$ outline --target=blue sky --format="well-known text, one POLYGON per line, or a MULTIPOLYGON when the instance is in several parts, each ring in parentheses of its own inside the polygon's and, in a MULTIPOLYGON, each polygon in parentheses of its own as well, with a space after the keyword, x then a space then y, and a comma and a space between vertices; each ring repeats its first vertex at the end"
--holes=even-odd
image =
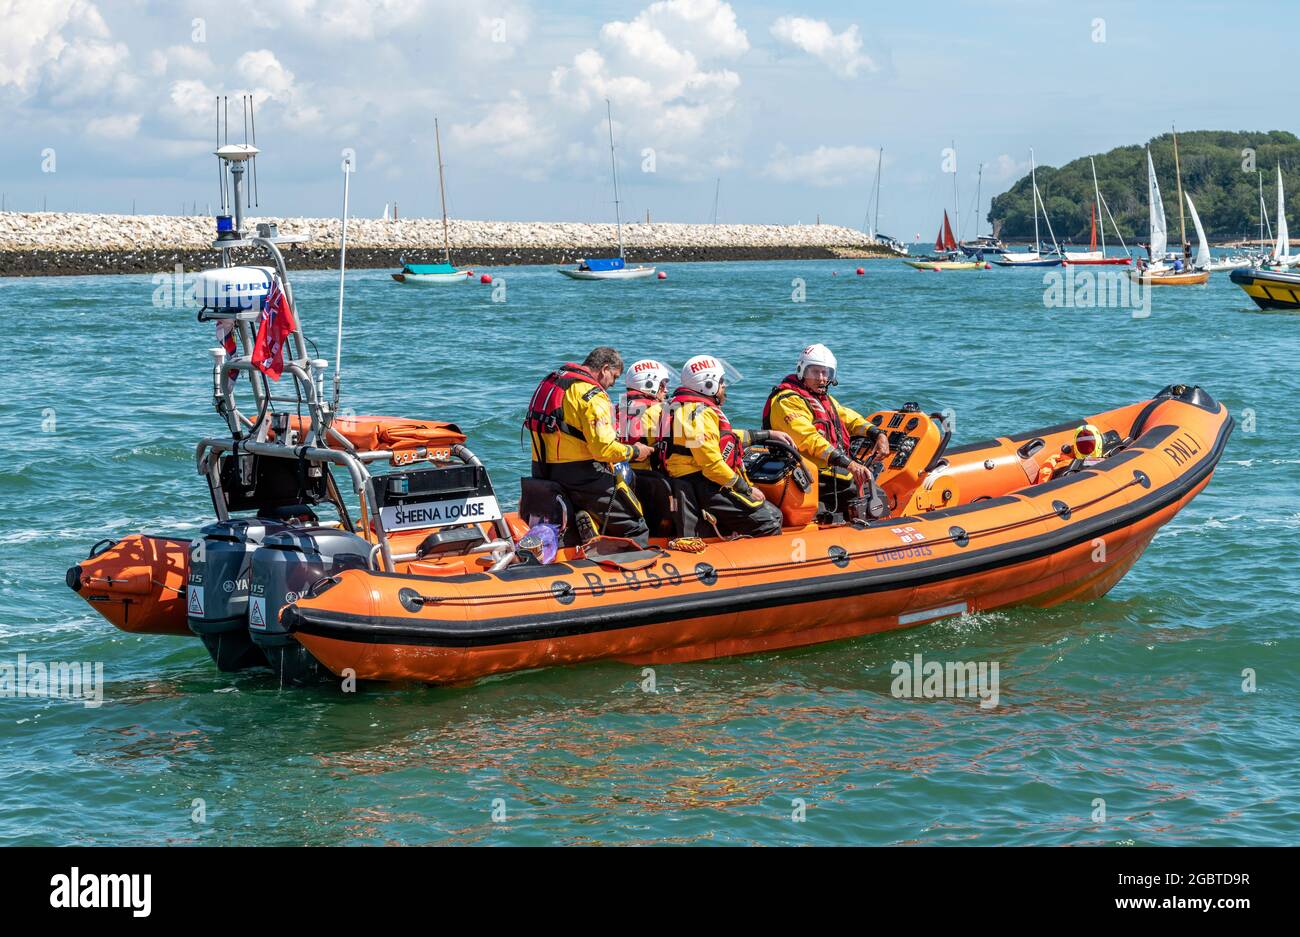
MULTIPOLYGON (((721 177, 719 221, 786 223, 816 219, 860 228, 866 217, 878 146, 885 147, 881 228, 899 237, 931 236, 943 209, 952 207, 952 176, 943 172, 943 149, 956 141, 963 233, 971 236, 977 169, 984 162, 983 205, 1027 170, 1030 146, 1043 166, 1181 129, 1294 130, 1274 90, 1289 61, 1269 41, 1296 12, 1283 4, 1070 2, 772 3, 711 0, 573 3, 497 0, 261 0, 0 0, 0 188, 9 209, 131 211, 174 213, 197 201, 200 211, 215 198, 213 95, 250 91, 257 98, 262 213, 336 215, 341 200, 340 151, 354 148, 353 212, 377 217, 395 199, 403 216, 437 214, 432 121, 440 118, 452 213, 460 218, 605 221, 612 215, 603 97, 612 98, 626 216, 696 223, 712 219, 715 178, 721 177)), ((244 135, 232 100, 232 140, 244 135)))

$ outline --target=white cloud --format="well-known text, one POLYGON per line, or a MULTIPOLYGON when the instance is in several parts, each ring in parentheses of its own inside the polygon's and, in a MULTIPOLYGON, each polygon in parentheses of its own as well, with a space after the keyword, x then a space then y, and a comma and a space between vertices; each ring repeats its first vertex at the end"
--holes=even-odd
POLYGON ((554 144, 551 128, 541 122, 521 93, 512 90, 509 98, 491 107, 480 121, 469 124, 452 124, 450 136, 452 141, 459 147, 474 148, 481 147, 495 150, 505 156, 520 159, 543 157, 554 144))
POLYGON ((611 98, 619 115, 616 126, 621 138, 627 138, 635 145, 655 148, 660 165, 683 165, 703 155, 700 146, 707 132, 733 110, 741 78, 735 71, 719 65, 716 60, 736 58, 750 49, 747 34, 738 26, 733 8, 721 0, 658 0, 639 12, 631 21, 606 22, 600 32, 600 48, 587 48, 574 56, 570 65, 554 68, 549 85, 554 100, 568 110, 588 117, 587 132, 594 137, 600 131, 604 97, 611 98))
POLYGON ((821 187, 826 187, 845 183, 853 179, 863 179, 875 172, 878 150, 864 147, 852 146, 819 146, 813 150, 798 155, 779 148, 763 171, 764 175, 782 182, 801 182, 821 187))
POLYGON ((270 104, 276 107, 288 126, 294 129, 304 129, 318 124, 321 118, 320 109, 306 103, 304 91, 295 81, 294 74, 283 65, 270 50, 262 49, 245 52, 236 60, 234 72, 243 80, 239 87, 212 86, 200 79, 186 78, 173 81, 169 88, 167 110, 171 116, 191 126, 214 126, 215 99, 219 95, 229 95, 228 114, 232 130, 242 123, 242 105, 238 99, 244 94, 251 94, 255 108, 260 109, 270 104))
POLYGON ((827 22, 798 16, 782 16, 771 25, 771 33, 778 40, 798 48, 821 61, 840 77, 855 78, 860 70, 877 71, 878 67, 870 58, 862 53, 863 44, 856 24, 851 25, 842 32, 836 34, 827 22))
POLYGON ((134 81, 124 67, 130 52, 124 44, 112 41, 111 33, 95 5, 85 0, 0 0, 0 23, 5 24, 0 34, 0 88, 8 87, 22 96, 43 92, 55 103, 65 104, 81 99, 106 96, 131 90, 134 81))
POLYGON ((156 50, 151 53, 149 61, 149 70, 155 76, 161 76, 173 72, 213 74, 216 70, 208 53, 194 44, 172 46, 164 50, 156 50))
POLYGON ((294 33, 329 40, 370 40, 421 24, 427 29, 439 29, 439 17, 426 0, 284 0, 269 4, 261 0, 242 0, 243 16, 259 27, 291 29, 294 33))
POLYGON ((138 132, 141 121, 141 114, 124 114, 120 115, 92 119, 86 125, 86 131, 89 135, 108 140, 121 140, 133 138, 138 132))
POLYGON ((991 163, 986 164, 985 173, 989 178, 995 181, 1007 181, 1021 178, 1029 168, 1028 160, 1019 161, 1007 154, 1001 154, 991 163))

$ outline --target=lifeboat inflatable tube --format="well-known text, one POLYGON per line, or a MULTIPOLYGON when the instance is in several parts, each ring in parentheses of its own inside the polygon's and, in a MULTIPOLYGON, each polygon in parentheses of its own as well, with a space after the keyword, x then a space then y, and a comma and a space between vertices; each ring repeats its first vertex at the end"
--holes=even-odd
POLYGON ((687 661, 792 647, 915 626, 941 618, 1016 605, 1046 606, 1104 595, 1128 571, 1159 529, 1208 484, 1234 425, 1227 409, 1198 387, 1175 385, 1146 401, 1050 427, 951 448, 934 473, 951 481, 961 500, 956 506, 852 525, 787 527, 779 537, 709 542, 700 554, 665 550, 645 568, 621 568, 567 554, 557 563, 467 572, 463 562, 443 574, 436 564, 410 564, 393 573, 351 570, 320 581, 281 612, 281 622, 313 656, 336 675, 350 669, 362 679, 456 684, 497 673, 605 659, 641 664, 687 661), (1041 464, 1063 449, 1084 422, 1120 441, 1112 456, 1037 484, 1041 464))
POLYGON ((100 614, 124 632, 194 636, 188 626, 185 591, 188 578, 190 539, 133 534, 116 541, 104 540, 92 547, 89 558, 67 569, 66 583, 100 614))

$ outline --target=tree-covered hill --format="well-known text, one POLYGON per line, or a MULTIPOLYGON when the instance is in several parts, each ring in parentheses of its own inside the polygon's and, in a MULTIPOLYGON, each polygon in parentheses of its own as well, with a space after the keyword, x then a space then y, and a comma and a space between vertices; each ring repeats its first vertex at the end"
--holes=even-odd
MULTIPOLYGON (((1263 171, 1264 195, 1270 221, 1276 231, 1276 167, 1280 161, 1287 193, 1288 221, 1300 225, 1300 139, 1286 131, 1250 132, 1194 131, 1178 133, 1178 149, 1184 190, 1192 195, 1208 237, 1215 241, 1257 237, 1259 221, 1257 172, 1249 168, 1247 149, 1254 151, 1254 166, 1263 171)), ((1134 144, 1094 156, 1101 192, 1127 242, 1146 241, 1148 229, 1146 147, 1134 144)), ((1037 166, 1038 186, 1058 239, 1085 243, 1089 236, 1089 206, 1094 202, 1090 163, 1086 155, 1059 168, 1037 166)), ((993 199, 988 217, 1001 237, 1032 239, 1034 229, 1031 180, 1028 174, 1006 192, 993 199)), ((1163 134, 1149 143, 1166 211, 1171 247, 1177 241, 1179 221, 1172 134, 1163 134)), ((1194 230, 1189 216, 1186 221, 1188 239, 1195 242, 1194 230)), ((1113 230, 1107 225, 1107 241, 1113 241, 1113 230)), ((1042 240, 1048 240, 1046 227, 1042 227, 1042 240)))

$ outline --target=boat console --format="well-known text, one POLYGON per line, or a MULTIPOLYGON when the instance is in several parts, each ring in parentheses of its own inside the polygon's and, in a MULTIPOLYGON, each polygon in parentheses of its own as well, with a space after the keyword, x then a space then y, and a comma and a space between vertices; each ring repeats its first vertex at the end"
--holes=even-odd
POLYGON ((925 414, 916 402, 906 402, 900 409, 879 411, 869 416, 869 421, 888 437, 890 453, 884 460, 874 459, 874 443, 866 437, 854 437, 851 441, 851 457, 870 466, 877 482, 886 492, 895 513, 910 513, 951 506, 957 503, 958 495, 954 486, 935 487, 935 479, 946 465, 943 456, 952 435, 941 414, 925 414))

